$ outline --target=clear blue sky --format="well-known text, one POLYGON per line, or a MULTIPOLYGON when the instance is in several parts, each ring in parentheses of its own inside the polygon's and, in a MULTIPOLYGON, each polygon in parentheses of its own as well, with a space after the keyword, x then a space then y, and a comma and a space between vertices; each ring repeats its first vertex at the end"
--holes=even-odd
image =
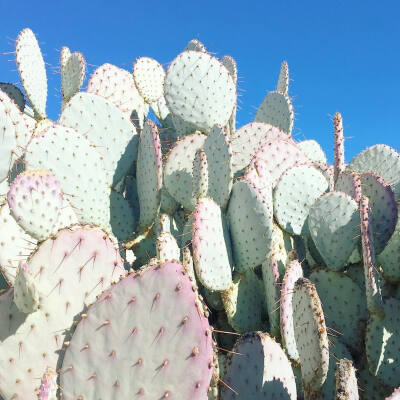
MULTIPOLYGON (((340 111, 344 117, 345 137, 352 137, 346 143, 346 160, 350 161, 353 156, 368 146, 378 143, 385 143, 399 150, 400 146, 399 109, 400 79, 400 3, 396 1, 303 1, 265 0, 219 1, 191 0, 139 1, 97 1, 79 0, 62 1, 52 0, 22 1, 0 0, 1 23, 0 28, 0 53, 13 52, 14 40, 22 28, 30 27, 37 35, 48 66, 49 91, 48 115, 56 120, 60 107, 60 76, 56 73, 59 51, 64 44, 74 51, 81 51, 90 65, 89 71, 106 62, 131 70, 133 61, 140 56, 149 56, 166 65, 182 50, 190 39, 198 37, 217 56, 229 54, 237 60, 239 75, 240 110, 238 114, 238 127, 253 120, 256 110, 267 92, 274 89, 281 62, 288 60, 291 76, 290 93, 292 97, 296 116, 294 134, 296 139, 317 139, 331 160, 333 143, 331 118, 336 111, 340 111)), ((13 53, 0 57, 0 81, 18 82, 13 53)))

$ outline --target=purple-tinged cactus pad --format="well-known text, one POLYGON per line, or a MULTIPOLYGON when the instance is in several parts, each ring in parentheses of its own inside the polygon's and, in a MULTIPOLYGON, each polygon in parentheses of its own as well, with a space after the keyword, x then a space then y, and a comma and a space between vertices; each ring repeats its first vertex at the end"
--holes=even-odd
POLYGON ((122 280, 100 296, 98 300, 92 305, 77 326, 65 355, 62 368, 61 381, 64 399, 71 400, 81 396, 85 399, 121 399, 141 396, 156 399, 172 398, 205 400, 213 371, 212 366, 213 357, 212 336, 208 321, 201 313, 196 304, 197 299, 191 283, 184 271, 182 265, 176 262, 168 262, 164 264, 150 266, 122 280))
POLYGON ((34 279, 38 292, 42 294, 41 308, 30 314, 22 314, 11 301, 13 297, 13 290, 6 293, 10 298, 5 302, 0 301, 0 319, 9 322, 0 326, 0 395, 8 399, 16 393, 18 399, 31 399, 36 390, 40 385, 40 379, 48 367, 56 369, 65 334, 70 329, 77 314, 84 311, 84 307, 94 301, 99 294, 115 280, 125 273, 117 250, 104 232, 98 228, 81 227, 72 231, 67 229, 61 230, 55 239, 49 239, 42 243, 29 259, 27 263, 34 279))
POLYGON ((280 306, 280 322, 282 342, 285 347, 290 358, 295 361, 299 361, 299 354, 297 348, 294 332, 293 313, 293 292, 296 281, 303 276, 303 271, 301 265, 297 260, 293 260, 289 265, 285 273, 282 283, 280 306))
POLYGON ((340 273, 331 271, 326 271, 322 269, 311 273, 310 280, 314 283, 323 305, 326 316, 326 325, 340 333, 340 337, 341 341, 355 351, 359 350, 362 344, 363 329, 367 318, 367 309, 366 304, 365 291, 359 288, 357 284, 352 281, 352 279, 340 273))
POLYGON ((348 195, 342 192, 333 191, 324 194, 313 204, 309 212, 308 221, 308 226, 312 239, 316 246, 319 253, 322 257, 327 268, 333 270, 341 270, 347 265, 347 261, 359 242, 359 232, 360 218, 358 209, 358 205, 354 199, 348 195))
POLYGON ((235 331, 241 333, 249 332, 257 330, 262 330, 266 328, 266 315, 264 293, 265 291, 263 283, 257 276, 253 270, 249 270, 241 274, 236 274, 228 290, 223 291, 221 295, 228 321, 235 331))
POLYGON ((111 102, 97 95, 82 92, 74 95, 65 107, 59 119, 59 123, 67 127, 71 127, 87 137, 89 141, 93 144, 97 152, 102 156, 104 164, 108 173, 111 178, 110 184, 115 184, 119 182, 128 171, 131 166, 132 162, 136 160, 138 140, 136 129, 127 116, 116 106, 111 102))
POLYGON ((298 235, 309 233, 308 222, 308 215, 310 210, 314 203, 322 194, 328 190, 328 182, 322 173, 312 166, 304 165, 293 167, 289 169, 280 177, 273 194, 274 214, 277 221, 281 228, 291 234, 298 235))
POLYGON ((314 285, 307 279, 303 278, 299 278, 294 285, 293 302, 293 320, 296 343, 300 358, 303 389, 306 395, 319 392, 326 379, 329 365, 329 346, 324 314, 322 308, 321 301, 314 285))
POLYGON ((214 125, 204 143, 204 152, 206 153, 208 165, 208 195, 224 210, 229 200, 233 180, 232 161, 232 150, 226 130, 222 126, 214 125))
POLYGON ((238 271, 243 272, 248 269, 252 269, 261 264, 269 254, 272 246, 272 233, 273 229, 272 212, 272 202, 271 189, 261 191, 247 181, 237 181, 233 186, 232 192, 227 213, 232 241, 235 265, 238 271))
POLYGON ((339 174, 335 182, 335 190, 343 192, 349 195, 358 203, 361 199, 361 180, 359 175, 353 171, 346 170, 339 174))
POLYGON ((226 125, 232 113, 236 100, 236 94, 235 85, 231 76, 227 69, 218 60, 207 53, 195 51, 183 51, 171 64, 166 75, 164 88, 167 104, 172 113, 178 115, 186 122, 194 125, 199 129, 203 131, 208 131, 216 124, 226 125))
POLYGON ((7 202, 0 207, 0 266, 2 273, 7 281, 12 285, 15 279, 18 266, 20 262, 25 262, 36 246, 37 240, 25 232, 15 220, 11 213, 7 202))
POLYGON ((235 344, 233 351, 228 357, 226 371, 224 378, 227 386, 223 386, 221 393, 221 400, 256 400, 271 399, 296 400, 297 396, 295 378, 289 360, 279 344, 266 333, 258 332, 254 332, 243 335, 235 344))
POLYGON ((353 170, 360 173, 372 171, 382 177, 391 187, 395 196, 396 200, 400 200, 400 154, 395 149, 383 144, 378 144, 368 148, 357 155, 353 159, 346 167, 347 170, 353 170))
POLYGON ((168 191, 175 200, 183 205, 183 207, 191 211, 194 209, 195 202, 192 197, 193 191, 193 163, 197 150, 202 148, 206 139, 206 136, 200 133, 194 133, 183 138, 176 143, 169 153, 164 168, 164 185, 168 191))
MULTIPOLYGON (((340 174, 344 172, 345 168, 344 144, 343 127, 343 123, 341 114, 337 112, 334 116, 333 124, 334 128, 334 178, 335 182, 336 182, 340 174)), ((341 189, 336 189, 339 190, 341 189)))
POLYGON ((371 218, 370 216, 371 232, 374 239, 375 253, 378 254, 383 250, 394 231, 398 217, 398 210, 394 194, 391 188, 382 177, 372 172, 367 172, 360 175, 362 191, 362 194, 368 197, 371 209, 371 218))
POLYGON ((150 226, 154 221, 160 209, 162 180, 162 157, 160 140, 157 127, 154 122, 147 120, 140 136, 138 153, 136 177, 138 194, 140 209, 140 226, 143 228, 150 226))
POLYGON ((289 136, 278 128, 269 124, 260 122, 253 122, 243 126, 234 133, 231 138, 232 154, 232 163, 233 171, 237 172, 247 167, 250 163, 255 153, 267 143, 273 140, 278 139, 289 141, 291 141, 289 136))
POLYGON ((81 223, 93 223, 107 228, 110 220, 108 178, 108 172, 104 166, 102 158, 87 138, 81 135, 73 129, 58 125, 54 125, 43 134, 33 137, 30 143, 25 157, 27 165, 32 169, 46 169, 53 173, 60 182, 64 194, 73 206, 78 218, 81 223))
POLYGON ((142 127, 144 118, 148 112, 148 107, 140 95, 136 87, 131 73, 123 69, 117 67, 111 64, 106 63, 96 69, 90 78, 88 83, 87 90, 88 93, 92 93, 103 97, 117 106, 128 118, 132 118, 136 125, 142 127))
POLYGON ((269 172, 265 164, 260 160, 255 160, 252 165, 247 167, 241 180, 245 181, 258 189, 262 194, 265 198, 269 198, 272 192, 271 185, 271 177, 269 172))
POLYGON ((63 200, 60 183, 53 174, 45 170, 28 170, 17 176, 11 185, 7 198, 11 213, 19 225, 30 235, 39 241, 41 241, 53 235, 58 229, 58 220, 60 216, 63 200))
POLYGON ((260 106, 255 117, 255 122, 262 122, 270 124, 277 127, 290 136, 292 132, 294 120, 294 116, 293 107, 290 98, 286 95, 279 92, 269 92, 260 106))
POLYGON ((274 189, 282 174, 289 168, 299 164, 307 164, 312 162, 308 158, 291 139, 285 139, 277 138, 266 143, 260 147, 253 157, 253 158, 250 164, 251 167, 256 160, 263 162, 271 175, 272 186, 274 189))
POLYGON ((337 364, 336 376, 335 399, 340 400, 359 400, 358 387, 356 375, 356 371, 351 360, 345 359, 340 359, 340 360, 337 364))
POLYGON ((202 198, 198 200, 193 216, 193 230, 192 237, 193 259, 197 277, 204 286, 209 290, 220 291, 228 289, 232 281, 232 277, 231 268, 227 245, 225 241, 225 237, 222 217, 220 208, 211 198, 202 198))
POLYGON ((388 397, 384 400, 400 400, 400 387, 396 389, 395 389, 393 393, 388 397))
POLYGON ((23 87, 31 105, 34 110, 36 119, 40 119, 46 117, 47 83, 47 79, 44 60, 43 59, 38 42, 32 31, 28 28, 21 31, 16 41, 16 59, 18 70, 23 87))

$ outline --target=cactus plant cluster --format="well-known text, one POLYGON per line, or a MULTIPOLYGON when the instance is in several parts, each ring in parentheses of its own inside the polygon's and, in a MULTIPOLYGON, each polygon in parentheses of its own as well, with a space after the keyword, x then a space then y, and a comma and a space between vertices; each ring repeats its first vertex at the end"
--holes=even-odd
POLYGON ((45 64, 37 41, 30 28, 22 30, 16 42, 16 61, 24 93, 11 83, 0 83, 0 273, 0 396, 3 400, 198 399, 400 399, 400 226, 397 210, 400 198, 400 156, 397 150, 381 144, 367 148, 346 165, 342 118, 338 112, 333 119, 334 165, 328 165, 324 152, 315 140, 295 141, 291 134, 295 119, 289 91, 289 68, 283 61, 275 90, 267 94, 252 123, 236 128, 237 65, 230 55, 217 60, 198 40, 192 40, 166 71, 154 58, 138 58, 130 72, 105 63, 91 75, 86 90, 82 90, 86 67, 84 56, 63 46, 60 56, 62 103, 59 121, 52 121, 46 115, 47 83, 45 64), (148 119, 150 108, 156 118, 148 119))

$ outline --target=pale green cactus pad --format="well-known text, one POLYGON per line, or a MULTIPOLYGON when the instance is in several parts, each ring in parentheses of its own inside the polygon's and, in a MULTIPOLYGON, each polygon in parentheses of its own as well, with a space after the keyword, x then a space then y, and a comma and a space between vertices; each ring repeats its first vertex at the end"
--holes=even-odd
POLYGON ((216 124, 211 130, 204 143, 204 151, 207 157, 208 167, 208 195, 223 209, 225 209, 229 199, 233 181, 232 160, 232 152, 228 136, 226 130, 222 127, 216 124))
POLYGON ((220 207, 210 198, 202 198, 198 200, 193 216, 193 231, 192 236, 193 258, 196 274, 201 283, 209 290, 220 291, 228 289, 232 281, 232 277, 230 261, 225 237, 222 217, 220 207))
POLYGON ((218 60, 207 53, 195 51, 184 51, 173 61, 168 70, 164 88, 167 104, 172 113, 177 115, 182 118, 185 122, 195 125, 199 130, 208 131, 216 124, 226 125, 230 117, 236 101, 236 92, 235 85, 231 76, 227 69, 218 60))
POLYGON ((25 107, 25 99, 23 94, 20 89, 16 86, 10 83, 2 82, 0 82, 0 90, 1 90, 6 93, 11 100, 16 104, 21 112, 23 112, 25 107))
POLYGON ((378 144, 368 148, 357 155, 353 159, 346 167, 347 170, 353 170, 359 173, 373 171, 384 179, 386 183, 390 185, 395 195, 396 200, 400 200, 400 154, 395 149, 383 144, 378 144))
POLYGON ((231 138, 232 154, 232 166, 235 173, 247 167, 250 163, 256 152, 265 144, 275 139, 290 140, 289 136, 278 128, 269 124, 260 122, 253 122, 243 126, 234 133, 231 138))
POLYGON ((85 76, 86 65, 85 60, 82 54, 78 52, 76 52, 69 56, 67 61, 61 70, 61 84, 63 100, 64 103, 67 103, 75 93, 79 92, 83 83, 85 76))
POLYGON ((223 291, 221 294, 225 310, 229 323, 236 332, 242 333, 265 329, 266 325, 266 315, 264 295, 264 287, 262 282, 257 276, 253 270, 249 270, 241 274, 236 274, 228 290, 223 291))
POLYGON ((262 122, 270 124, 279 128, 290 136, 293 128, 294 118, 293 106, 289 97, 279 92, 269 92, 260 106, 255 117, 255 122, 262 122))
POLYGON ((88 139, 94 146, 96 150, 102 157, 106 170, 109 175, 111 180, 108 184, 117 184, 128 171, 132 163, 137 157, 138 139, 136 129, 129 119, 119 108, 109 101, 99 96, 89 93, 77 93, 67 104, 62 113, 59 122, 66 127, 70 127, 86 135, 88 139))
POLYGON ((346 170, 340 173, 335 183, 335 191, 341 191, 351 196, 357 203, 360 201, 362 193, 361 188, 361 182, 360 175, 353 171, 346 170))
POLYGON ((286 96, 288 95, 289 85, 289 72, 288 63, 284 60, 281 65, 280 73, 278 79, 276 87, 276 91, 286 96))
POLYGON ((362 343, 362 334, 367 318, 367 312, 365 294, 365 290, 362 289, 348 277, 341 273, 330 271, 321 270, 311 272, 310 280, 314 283, 324 308, 326 315, 326 325, 333 329, 333 332, 340 332, 339 336, 341 341, 354 351, 358 351, 362 343), (335 286, 335 290, 330 289, 335 286))
POLYGON ((192 197, 196 204, 198 199, 206 197, 208 193, 209 182, 208 165, 206 153, 203 150, 199 149, 196 153, 193 163, 193 192, 192 197))
POLYGON ((272 244, 272 232, 273 230, 271 189, 267 198, 262 192, 250 183, 246 181, 238 181, 233 186, 227 214, 229 221, 230 231, 232 240, 235 265, 238 271, 244 271, 254 268, 262 263, 270 252, 272 244))
POLYGON ((312 166, 302 165, 304 166, 296 166, 287 170, 281 177, 277 184, 273 194, 274 212, 276 219, 281 228, 291 234, 298 235, 309 233, 308 224, 308 214, 315 201, 328 189, 328 182, 322 173, 312 166))
POLYGON ((358 236, 359 232, 360 218, 358 209, 358 205, 354 199, 348 195, 342 192, 333 191, 322 195, 312 206, 309 212, 308 220, 308 224, 312 239, 314 242, 327 267, 332 270, 340 270, 345 267, 350 256, 357 245, 360 241, 358 236))
POLYGON ((164 92, 164 88, 165 72, 161 65, 154 59, 147 57, 142 57, 137 60, 133 67, 133 76, 135 84, 141 96, 142 96, 146 103, 153 103, 160 99, 164 92))
POLYGON ((31 30, 27 28, 20 32, 16 42, 16 61, 22 85, 38 120, 46 117, 47 85, 47 79, 45 65, 37 39, 31 30))
POLYGON ((187 45, 184 50, 187 51, 197 51, 206 53, 207 52, 205 47, 203 43, 196 39, 192 39, 187 45))
POLYGON ((233 349, 234 353, 228 356, 226 371, 224 377, 224 381, 227 385, 222 388, 221 395, 221 400, 256 400, 271 399, 296 400, 297 396, 295 378, 289 360, 279 344, 266 333, 258 332, 254 332, 242 336, 236 343, 233 349))
POLYGON ((206 139, 205 135, 199 133, 195 133, 184 137, 176 143, 169 153, 166 160, 164 168, 164 184, 166 188, 175 200, 183 205, 183 207, 189 210, 193 210, 195 202, 192 197, 193 189, 193 163, 195 156, 197 150, 202 148, 206 139))
POLYGON ((325 154, 318 142, 314 140, 305 140, 298 143, 297 142, 298 147, 306 154, 309 159, 313 162, 321 163, 326 165, 327 163, 327 159, 325 154))
POLYGON ((336 399, 341 400, 359 400, 358 387, 355 368, 353 364, 350 360, 343 358, 337 363, 336 378, 335 395, 336 399))
POLYGON ((61 49, 59 58, 60 66, 61 71, 65 66, 68 60, 71 55, 71 51, 67 46, 63 46, 61 49))
POLYGON ((384 249, 381 253, 377 255, 378 265, 382 268, 384 276, 388 280, 396 282, 400 281, 400 264, 399 260, 400 254, 400 218, 398 218, 395 230, 384 249))

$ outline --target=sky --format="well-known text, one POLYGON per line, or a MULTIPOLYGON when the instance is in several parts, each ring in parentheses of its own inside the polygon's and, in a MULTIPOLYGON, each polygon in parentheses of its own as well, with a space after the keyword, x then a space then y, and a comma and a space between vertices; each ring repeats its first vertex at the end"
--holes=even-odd
POLYGON ((53 0, 21 1, 0 0, 0 12, 3 16, 0 31, 0 81, 19 83, 14 54, 15 40, 21 29, 30 27, 38 38, 47 65, 48 83, 48 116, 54 120, 58 118, 61 103, 59 66, 59 50, 65 45, 83 54, 88 64, 88 76, 99 66, 107 62, 132 71, 133 61, 142 56, 153 57, 166 67, 180 53, 191 39, 196 38, 203 42, 209 52, 216 56, 231 55, 238 64, 238 101, 237 128, 253 121, 258 107, 267 93, 274 90, 282 60, 288 61, 290 73, 290 87, 289 91, 295 111, 294 138, 298 140, 313 139, 318 141, 326 153, 329 161, 333 161, 333 138, 332 117, 337 110, 342 113, 346 140, 346 161, 350 161, 355 155, 367 147, 377 143, 383 143, 400 150, 399 108, 400 72, 400 1, 341 1, 237 0, 157 1, 89 1, 81 0, 57 1, 53 0))

